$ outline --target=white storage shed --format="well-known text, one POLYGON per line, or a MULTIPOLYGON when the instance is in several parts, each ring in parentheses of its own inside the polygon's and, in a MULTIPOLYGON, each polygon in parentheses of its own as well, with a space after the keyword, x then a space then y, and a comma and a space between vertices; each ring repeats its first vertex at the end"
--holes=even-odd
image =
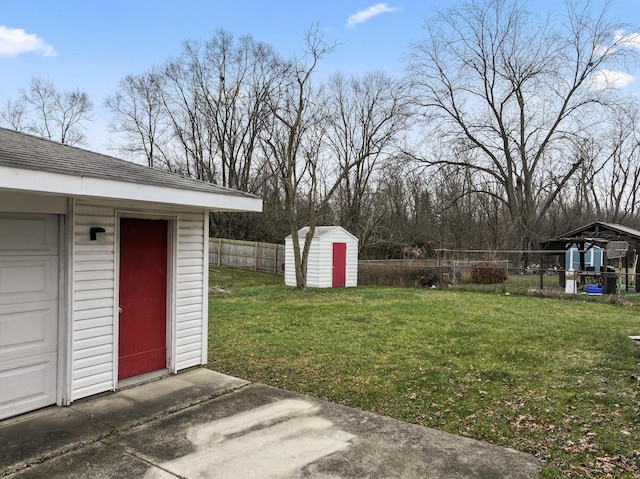
MULTIPOLYGON (((309 252, 306 283, 308 287, 328 288, 335 287, 357 287, 358 265, 358 238, 340 226, 317 226, 315 230, 309 252)), ((295 268, 292 235, 285 237, 285 286, 296 286, 295 268)), ((298 230, 298 240, 302 251, 303 246, 310 227, 305 227, 298 230)))
POLYGON ((255 196, 123 161, 115 158, 0 128, 0 419, 54 404, 67 405, 78 399, 172 372, 207 363, 208 295, 208 239, 210 211, 261 211, 262 201, 255 196))

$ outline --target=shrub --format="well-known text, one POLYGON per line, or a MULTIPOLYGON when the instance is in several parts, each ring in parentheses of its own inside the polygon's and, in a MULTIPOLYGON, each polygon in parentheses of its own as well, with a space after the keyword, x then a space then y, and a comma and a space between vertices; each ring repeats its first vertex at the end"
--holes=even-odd
POLYGON ((390 264, 360 264, 358 270, 358 284, 363 285, 391 286, 406 287, 432 287, 438 283, 438 274, 436 268, 428 268, 403 264, 392 265, 390 264))
POLYGON ((419 271, 419 281, 421 286, 426 287, 433 287, 439 283, 439 276, 437 271, 432 269, 423 269, 419 271))
POLYGON ((480 263, 473 265, 471 272, 471 279, 474 284, 493 284, 504 283, 507 278, 506 270, 502 267, 497 267, 489 263, 480 263))

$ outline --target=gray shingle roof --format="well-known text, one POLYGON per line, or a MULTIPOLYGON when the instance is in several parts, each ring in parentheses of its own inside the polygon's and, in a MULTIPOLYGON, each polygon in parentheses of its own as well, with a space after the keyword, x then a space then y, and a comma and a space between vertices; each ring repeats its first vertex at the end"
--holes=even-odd
POLYGON ((0 127, 0 166, 57 173, 80 177, 87 177, 133 183, 227 195, 257 198, 251 194, 185 177, 172 173, 132 163, 110 156, 62 144, 0 127))

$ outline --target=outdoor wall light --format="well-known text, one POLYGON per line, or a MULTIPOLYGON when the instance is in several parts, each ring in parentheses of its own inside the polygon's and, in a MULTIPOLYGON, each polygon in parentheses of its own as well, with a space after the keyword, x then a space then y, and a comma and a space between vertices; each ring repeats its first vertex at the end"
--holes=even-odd
POLYGON ((105 233, 105 229, 101 227, 91 227, 90 230, 90 240, 93 241, 100 241, 104 239, 105 233))

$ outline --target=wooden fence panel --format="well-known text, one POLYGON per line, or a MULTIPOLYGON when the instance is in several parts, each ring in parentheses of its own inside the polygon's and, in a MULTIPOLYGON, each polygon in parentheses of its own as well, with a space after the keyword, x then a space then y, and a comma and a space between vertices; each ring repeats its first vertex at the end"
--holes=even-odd
POLYGON ((220 238, 210 238, 209 255, 209 261, 211 266, 218 266, 233 267, 250 270, 280 274, 284 274, 284 255, 285 249, 283 244, 276 244, 235 240, 220 238))

